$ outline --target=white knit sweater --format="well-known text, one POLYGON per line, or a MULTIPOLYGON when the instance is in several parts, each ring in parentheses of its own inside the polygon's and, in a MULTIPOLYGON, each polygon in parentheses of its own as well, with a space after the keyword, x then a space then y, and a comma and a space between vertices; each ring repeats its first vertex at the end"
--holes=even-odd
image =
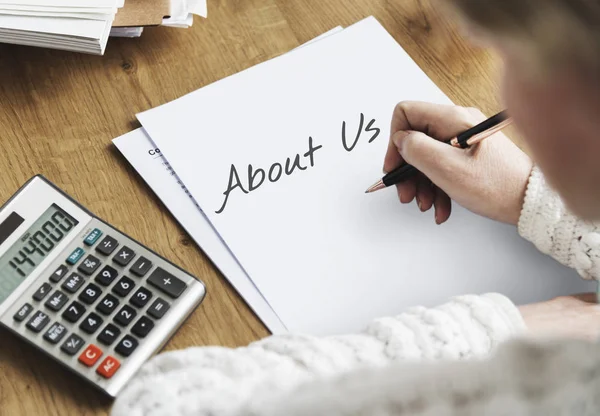
MULTIPOLYGON (((167 415, 330 415, 512 415, 600 415, 600 348, 581 342, 534 344, 530 341, 513 341, 503 346, 488 360, 459 360, 487 357, 502 342, 523 332, 525 327, 517 308, 504 296, 497 294, 479 295, 462 296, 436 308, 414 308, 398 316, 378 319, 360 334, 322 338, 295 335, 273 336, 244 348, 232 349, 217 347, 194 348, 159 355, 147 363, 116 401, 112 410, 114 416, 167 415)), ((600 277, 600 236, 595 225, 579 221, 565 210, 560 200, 547 186, 539 171, 535 168, 530 179, 518 231, 545 253, 574 268, 586 279, 600 277)))

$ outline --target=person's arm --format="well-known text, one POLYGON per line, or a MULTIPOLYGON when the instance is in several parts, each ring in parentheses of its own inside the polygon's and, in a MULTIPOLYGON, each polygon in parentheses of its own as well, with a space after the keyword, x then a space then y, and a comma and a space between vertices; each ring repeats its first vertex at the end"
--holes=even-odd
POLYGON ((566 266, 576 269, 583 278, 598 280, 600 276, 600 229, 598 224, 581 221, 566 209, 559 196, 547 184, 539 168, 534 168, 530 176, 522 211, 518 224, 519 233, 525 238, 535 244, 540 251, 551 256, 566 266))
POLYGON ((523 341, 514 341, 500 347, 497 354, 490 360, 466 363, 420 364, 391 366, 387 368, 356 371, 334 378, 317 380, 280 394, 262 393, 248 400, 246 405, 226 415, 265 416, 285 415, 290 416, 320 415, 335 416, 377 415, 383 416, 428 415, 482 415, 493 416, 516 415, 551 415, 576 416, 600 414, 600 401, 598 397, 600 382, 600 349, 596 344, 573 341, 538 343, 523 341))
POLYGON ((437 308, 414 308, 400 315, 376 320, 363 332, 358 334, 323 338, 294 335, 273 336, 244 348, 232 349, 214 347, 195 348, 161 354, 147 363, 119 396, 113 406, 113 416, 151 414, 188 415, 225 415, 237 410, 258 395, 277 394, 316 379, 334 376, 360 368, 386 366, 393 362, 412 361, 433 361, 447 359, 464 359, 487 356, 502 341, 522 333, 526 327, 517 308, 505 297, 494 293, 482 296, 463 296, 437 308))
POLYGON ((421 173, 414 178, 397 186, 400 201, 405 204, 416 200, 423 213, 434 207, 436 223, 441 224, 450 219, 452 202, 456 202, 479 215, 518 226, 520 234, 533 243, 544 253, 550 255, 563 264, 575 269, 586 279, 600 279, 600 224, 588 223, 573 216, 564 206, 560 198, 546 183, 540 170, 533 166, 532 160, 503 134, 499 132, 470 150, 457 149, 439 141, 450 138, 484 120, 485 116, 479 110, 419 102, 402 102, 395 108, 391 129, 392 133, 384 163, 384 170, 390 171, 405 161, 415 166, 421 173))

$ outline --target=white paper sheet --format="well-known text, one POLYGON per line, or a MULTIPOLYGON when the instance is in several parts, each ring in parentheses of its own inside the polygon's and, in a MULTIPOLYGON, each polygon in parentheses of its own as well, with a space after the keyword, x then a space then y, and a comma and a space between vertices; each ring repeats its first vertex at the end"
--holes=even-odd
MULTIPOLYGON (((194 241, 203 249, 205 253, 245 300, 270 331, 275 334, 287 332, 286 328, 223 242, 198 205, 190 196, 172 168, 142 128, 141 128, 115 139, 113 142, 129 162, 161 200, 194 241)), ((342 31, 342 27, 337 27, 304 44, 302 47, 342 31)))
MULTIPOLYGON (((371 17, 338 34, 299 51, 252 68, 138 116, 150 136, 161 149, 242 266, 290 331, 329 334, 361 329, 371 318, 396 314, 412 305, 436 305, 453 295, 498 291, 518 302, 535 301, 563 294, 592 290, 594 285, 581 281, 575 273, 537 252, 533 246, 519 237, 514 227, 498 224, 456 207, 449 223, 436 227, 431 214, 423 215, 413 206, 400 206, 393 189, 366 196, 363 190, 381 175, 382 158, 385 153, 392 109, 399 100, 418 100, 449 104, 449 99, 435 86, 377 21, 371 17), (304 170, 297 169, 272 184, 267 178, 261 186, 246 194, 238 188, 231 192, 226 209, 219 215, 233 164, 245 189, 249 191, 248 169, 265 169, 267 177, 272 163, 293 164, 296 154, 304 170), (345 150, 342 143, 342 122, 346 122, 348 147, 352 147, 362 112, 365 118, 359 139, 352 151, 345 150), (313 159, 308 152, 311 136, 313 140, 313 159), (377 128, 382 130, 371 144, 377 128)), ((259 173, 253 186, 262 180, 259 173)))
POLYGON ((272 333, 281 333, 286 332, 285 327, 223 243, 200 208, 186 191, 166 160, 141 128, 113 140, 119 150, 161 200, 186 231, 203 250, 250 306, 272 333))
POLYGON ((106 21, 65 18, 22 16, 0 15, 0 28, 48 34, 53 34, 64 35, 95 39, 100 39, 105 32, 107 23, 106 21))

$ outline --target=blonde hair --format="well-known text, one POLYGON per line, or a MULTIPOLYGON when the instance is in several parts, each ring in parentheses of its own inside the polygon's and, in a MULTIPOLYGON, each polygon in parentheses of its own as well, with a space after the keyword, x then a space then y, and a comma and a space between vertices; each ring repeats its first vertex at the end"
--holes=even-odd
POLYGON ((600 0, 445 0, 453 5, 472 23, 482 30, 494 36, 501 36, 516 41, 532 55, 533 60, 545 66, 564 65, 572 62, 594 71, 600 70, 600 0))

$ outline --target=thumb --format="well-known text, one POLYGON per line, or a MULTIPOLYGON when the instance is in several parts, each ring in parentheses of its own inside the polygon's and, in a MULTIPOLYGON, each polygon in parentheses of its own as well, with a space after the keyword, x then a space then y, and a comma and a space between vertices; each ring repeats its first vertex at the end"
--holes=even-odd
POLYGON ((450 145, 430 137, 423 133, 415 131, 399 131, 392 136, 392 140, 398 151, 404 160, 408 163, 412 165, 424 174, 433 182, 437 185, 443 188, 445 184, 452 180, 458 173, 464 170, 467 156, 465 152, 450 145))

